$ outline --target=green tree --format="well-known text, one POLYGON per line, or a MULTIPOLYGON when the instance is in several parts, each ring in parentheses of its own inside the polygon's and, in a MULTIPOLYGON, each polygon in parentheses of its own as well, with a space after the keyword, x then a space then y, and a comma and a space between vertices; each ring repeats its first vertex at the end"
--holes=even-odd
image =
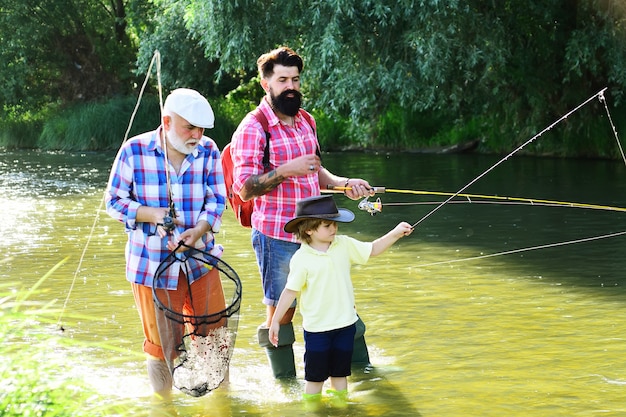
POLYGON ((441 113, 463 124, 475 116, 489 117, 502 123, 501 133, 523 138, 582 100, 607 85, 616 104, 621 103, 626 80, 626 48, 623 35, 623 11, 614 0, 504 0, 500 1, 470 0, 325 0, 279 3, 262 0, 239 0, 235 2, 216 0, 190 0, 188 26, 192 34, 202 41, 207 58, 219 59, 222 71, 252 71, 259 54, 277 45, 289 44, 305 56, 307 69, 303 75, 309 105, 352 117, 359 129, 369 136, 374 125, 391 103, 411 111, 441 113))
MULTIPOLYGON (((157 48, 162 56, 162 83, 165 91, 182 86, 194 87, 209 96, 221 96, 239 86, 254 86, 256 57, 275 46, 287 44, 305 57, 304 90, 307 108, 325 116, 324 120, 351 118, 352 140, 377 145, 377 135, 410 136, 412 131, 428 129, 427 137, 438 133, 436 129, 462 132, 464 126, 472 126, 472 134, 505 138, 500 147, 509 149, 605 86, 613 105, 623 105, 626 76, 626 45, 623 2, 606 0, 324 0, 277 2, 266 0, 110 0, 0 0, 0 14, 0 112, 23 113, 121 95, 134 94, 157 48)), ((589 130, 590 116, 568 120, 566 131, 584 136, 589 130)), ((259 88, 239 89, 256 95, 259 88)))
MULTIPOLYGON (((160 51, 162 74, 161 82, 165 93, 175 88, 182 87, 188 87, 193 88, 210 97, 222 96, 234 89, 240 84, 243 72, 235 71, 229 73, 219 72, 220 62, 205 55, 205 51, 194 32, 189 30, 191 16, 188 1, 184 0, 155 0, 151 6, 151 12, 144 25, 139 31, 140 44, 138 54, 137 74, 144 74, 153 58, 156 50, 160 51)), ((198 32, 208 29, 208 25, 200 22, 198 32)))
POLYGON ((121 93, 127 93, 131 87, 133 62, 135 58, 135 49, 127 28, 126 3, 122 0, 106 2, 86 0, 3 0, 0 7, 0 85, 5 86, 0 92, 0 99, 4 105, 3 110, 14 108, 24 111, 37 111, 53 103, 64 104, 80 101, 88 101, 121 93))

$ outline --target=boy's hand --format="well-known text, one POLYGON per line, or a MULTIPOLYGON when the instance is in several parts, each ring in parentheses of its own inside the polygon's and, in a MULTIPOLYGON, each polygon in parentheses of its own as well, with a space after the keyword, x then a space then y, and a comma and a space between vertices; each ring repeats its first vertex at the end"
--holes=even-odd
POLYGON ((278 336, 280 325, 278 322, 271 321, 273 322, 269 328, 269 341, 276 347, 278 347, 278 336))
POLYGON ((401 222, 393 229, 383 236, 377 239, 373 242, 371 256, 377 256, 385 251, 398 240, 403 237, 412 234, 413 228, 409 223, 405 222, 401 222))
POLYGON ((413 228, 409 223, 405 222, 401 222, 395 227, 393 231, 399 238, 402 237, 407 236, 411 234, 413 230, 413 228))

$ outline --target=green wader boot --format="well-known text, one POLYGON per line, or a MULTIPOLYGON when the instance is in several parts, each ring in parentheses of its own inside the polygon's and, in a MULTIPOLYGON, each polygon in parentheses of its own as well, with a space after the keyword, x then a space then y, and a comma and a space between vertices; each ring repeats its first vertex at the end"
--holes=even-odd
POLYGON ((258 341, 260 346, 265 348, 275 379, 296 377, 296 373, 293 349, 293 344, 295 340, 294 328, 292 323, 280 325, 279 334, 279 343, 278 347, 273 346, 269 340, 269 329, 260 325, 258 329, 258 341))
POLYGON ((352 358, 352 365, 365 366, 369 366, 371 365, 368 351, 364 336, 366 329, 366 327, 364 323, 359 316, 356 325, 356 330, 354 342, 354 348, 352 358))

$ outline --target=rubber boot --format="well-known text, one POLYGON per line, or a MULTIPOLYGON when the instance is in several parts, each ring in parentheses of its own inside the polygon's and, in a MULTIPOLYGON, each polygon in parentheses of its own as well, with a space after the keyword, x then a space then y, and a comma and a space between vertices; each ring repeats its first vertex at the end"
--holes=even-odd
POLYGON ((312 394, 303 393, 302 395, 304 411, 309 412, 317 412, 321 408, 322 402, 321 403, 322 397, 322 393, 312 394))
POLYGON ((163 397, 167 397, 170 395, 172 388, 172 375, 168 366, 164 360, 153 358, 147 358, 147 367, 149 380, 154 392, 163 397))
POLYGON ((347 389, 345 390, 339 390, 329 389, 325 392, 329 395, 329 399, 332 406, 336 408, 343 408, 347 407, 348 393, 347 389))
POLYGON ((367 347, 364 336, 366 329, 366 327, 360 316, 355 324, 356 324, 356 329, 353 352, 352 357, 352 365, 367 366, 365 367, 371 366, 369 355, 367 347))
POLYGON ((280 325, 279 332, 279 343, 278 347, 273 346, 269 340, 269 329, 261 325, 258 329, 258 341, 260 346, 265 348, 273 373, 275 378, 279 379, 284 378, 292 378, 296 376, 296 372, 293 349, 293 344, 295 341, 295 336, 292 322, 286 324, 280 325))

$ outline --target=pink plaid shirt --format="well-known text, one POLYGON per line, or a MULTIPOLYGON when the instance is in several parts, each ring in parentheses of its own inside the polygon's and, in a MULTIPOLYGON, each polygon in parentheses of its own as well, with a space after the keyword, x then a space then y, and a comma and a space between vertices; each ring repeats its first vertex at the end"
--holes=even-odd
MULTIPOLYGON (((284 224, 295 216, 297 200, 320 194, 319 178, 317 172, 308 175, 288 178, 273 191, 254 199, 254 211, 252 215, 252 227, 267 236, 282 240, 296 242, 294 235, 283 230, 284 224)), ((300 114, 295 117, 295 127, 283 124, 274 113, 266 96, 258 106, 267 118, 270 136, 270 171, 302 155, 315 154, 319 146, 315 132, 315 126, 311 126, 300 114)), ((239 193, 250 176, 264 174, 264 168, 262 162, 266 140, 266 136, 262 126, 253 115, 248 114, 242 121, 232 136, 231 149, 234 167, 233 172, 234 176, 233 191, 239 193)))

